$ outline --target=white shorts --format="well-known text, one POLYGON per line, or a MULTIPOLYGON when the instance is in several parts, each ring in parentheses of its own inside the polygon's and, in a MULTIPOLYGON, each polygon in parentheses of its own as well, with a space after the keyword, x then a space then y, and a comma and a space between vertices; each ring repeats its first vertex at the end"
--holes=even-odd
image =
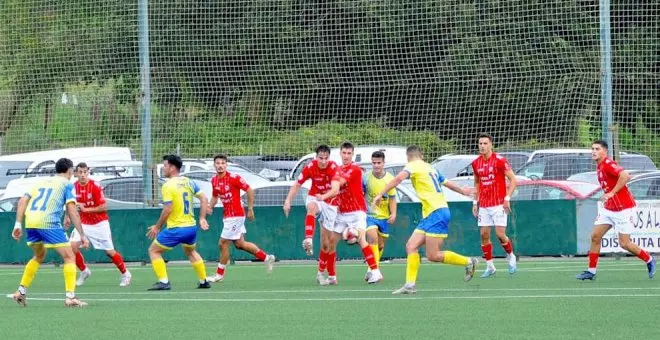
POLYGON ((223 219, 223 228, 221 234, 222 239, 232 240, 236 240, 240 239, 242 235, 246 233, 245 220, 245 216, 241 217, 230 217, 223 219))
MULTIPOLYGON (((83 230, 90 243, 95 249, 100 250, 114 250, 114 249, 109 222, 106 220, 93 225, 83 224, 82 225, 83 230)), ((80 236, 77 230, 75 228, 71 234, 70 241, 73 242, 80 242, 81 240, 80 236)))
POLYGON ((630 235, 633 230, 634 226, 633 219, 635 209, 631 208, 619 211, 613 211, 606 209, 599 203, 598 210, 598 214, 595 221, 594 225, 610 225, 614 230, 617 233, 630 235))
POLYGON ((320 212, 316 216, 319 220, 321 226, 325 227, 330 230, 334 227, 337 216, 337 207, 331 205, 324 201, 318 201, 315 197, 311 196, 306 196, 306 205, 311 202, 315 204, 320 212))
POLYGON ((338 213, 334 228, 328 230, 334 231, 338 233, 343 233, 344 229, 350 227, 354 227, 359 230, 366 231, 367 226, 366 219, 366 212, 360 211, 353 211, 355 212, 343 213, 338 213))
POLYGON ((507 215, 502 204, 497 206, 488 207, 482 208, 481 206, 478 210, 478 226, 488 226, 507 227, 507 215))

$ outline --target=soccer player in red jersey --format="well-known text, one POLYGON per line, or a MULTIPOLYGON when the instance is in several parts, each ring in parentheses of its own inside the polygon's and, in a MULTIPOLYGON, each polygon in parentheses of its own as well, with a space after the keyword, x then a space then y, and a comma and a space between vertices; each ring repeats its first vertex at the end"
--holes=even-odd
MULTIPOLYGON (((350 143, 346 142, 341 145, 340 150, 342 165, 340 168, 340 186, 338 214, 330 241, 330 250, 332 254, 336 254, 336 247, 344 230, 349 227, 353 227, 357 229, 359 234, 358 242, 369 268, 366 279, 369 284, 377 283, 383 279, 374 254, 374 249, 378 249, 377 239, 373 246, 366 241, 366 223, 367 217, 366 213, 367 209, 364 197, 364 189, 362 181, 363 173, 361 168, 353 162, 354 146, 350 143)), ((333 255, 328 264, 328 278, 325 283, 327 285, 336 285, 337 281, 335 269, 336 256, 333 255)))
POLYGON ((483 133, 478 139, 478 144, 480 156, 471 163, 474 174, 475 192, 475 199, 473 203, 473 215, 477 217, 480 230, 482 251, 488 265, 481 277, 486 278, 496 274, 496 269, 493 263, 493 253, 492 244, 490 239, 492 226, 495 226, 496 235, 507 255, 509 274, 514 274, 516 270, 516 259, 510 239, 506 236, 507 216, 511 212, 510 198, 516 187, 516 178, 506 158, 493 152, 492 136, 483 133), (510 183, 508 189, 506 182, 507 178, 510 183))
POLYGON ((213 189, 212 198, 210 203, 209 216, 219 199, 223 205, 223 228, 219 242, 219 246, 221 254, 215 276, 209 278, 209 282, 218 282, 223 280, 227 263, 229 262, 230 252, 230 244, 233 243, 236 248, 247 252, 255 256, 259 261, 263 261, 266 265, 269 275, 272 271, 276 256, 266 253, 253 243, 245 241, 245 235, 246 231, 245 222, 246 216, 250 221, 254 221, 255 217, 253 208, 255 197, 254 191, 243 178, 236 174, 229 173, 227 170, 227 155, 218 155, 214 157, 214 164, 216 169, 217 175, 211 179, 213 189), (241 203, 241 190, 246 192, 247 198, 247 215, 241 203))
MULTIPOLYGON (((107 211, 107 206, 101 186, 93 180, 89 178, 89 169, 86 163, 79 163, 75 169, 75 175, 78 181, 74 184, 77 204, 83 229, 89 241, 94 248, 98 250, 103 250, 121 273, 120 287, 124 287, 130 284, 132 275, 126 268, 123 258, 120 253, 115 250, 112 238, 107 211)), ((81 238, 77 231, 73 230, 70 240, 75 254, 75 261, 76 265, 81 272, 76 282, 76 286, 81 286, 91 274, 80 251, 81 238)), ((65 225, 69 225, 68 216, 65 225)))
POLYGON ((608 144, 602 140, 597 140, 592 143, 592 158, 597 164, 597 174, 598 180, 604 192, 602 199, 603 203, 598 205, 598 215, 596 219, 591 238, 591 245, 589 255, 588 270, 576 276, 578 280, 595 280, 602 238, 610 228, 614 228, 618 235, 619 245, 624 249, 635 255, 647 264, 649 278, 653 278, 656 270, 656 260, 646 251, 637 246, 631 239, 630 235, 634 227, 633 220, 636 203, 626 184, 631 176, 613 160, 607 156, 608 144))
POLYGON ((305 236, 303 243, 303 248, 309 256, 313 254, 313 248, 312 239, 314 235, 315 223, 318 216, 322 227, 321 232, 321 247, 317 277, 318 284, 324 284, 326 280, 323 275, 327 268, 330 273, 329 263, 334 263, 335 253, 331 253, 330 241, 337 216, 339 201, 338 195, 340 190, 339 177, 339 168, 335 162, 329 160, 330 148, 326 145, 319 145, 316 150, 316 158, 307 164, 290 190, 283 206, 285 216, 289 215, 292 200, 305 182, 311 179, 312 183, 311 188, 306 199, 305 236))

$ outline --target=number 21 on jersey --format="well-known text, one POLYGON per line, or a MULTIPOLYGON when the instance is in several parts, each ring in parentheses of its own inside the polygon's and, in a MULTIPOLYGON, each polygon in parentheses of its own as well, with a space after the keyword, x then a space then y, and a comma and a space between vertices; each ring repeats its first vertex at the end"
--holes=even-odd
POLYGON ((31 211, 45 211, 49 200, 53 190, 52 188, 44 189, 46 188, 40 188, 38 189, 39 193, 38 195, 34 200, 30 208, 31 211), (38 206, 40 201, 41 202, 42 202, 40 207, 38 206))

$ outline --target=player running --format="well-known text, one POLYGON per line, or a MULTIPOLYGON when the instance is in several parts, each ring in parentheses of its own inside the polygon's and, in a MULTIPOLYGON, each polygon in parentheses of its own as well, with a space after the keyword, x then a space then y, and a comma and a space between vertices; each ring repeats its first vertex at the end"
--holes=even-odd
MULTIPOLYGON (((366 238, 372 246, 376 261, 379 265, 383 252, 386 241, 389 236, 389 225, 395 223, 397 211, 396 190, 393 188, 383 196, 383 199, 378 206, 373 206, 369 204, 368 209, 366 238)), ((367 202, 372 202, 374 197, 395 177, 384 170, 385 160, 385 154, 381 151, 375 151, 372 155, 372 170, 365 175, 363 182, 364 191, 367 202)), ((369 270, 364 280, 368 280, 371 271, 369 270)))
POLYGON ((163 173, 168 179, 162 187, 163 210, 156 224, 149 227, 147 236, 154 240, 148 250, 153 269, 159 280, 148 290, 171 290, 171 284, 168 278, 166 266, 162 254, 180 244, 182 245, 184 253, 190 261, 199 280, 198 288, 202 289, 211 287, 207 279, 204 261, 196 250, 196 243, 197 229, 193 207, 193 196, 197 196, 200 201, 200 214, 199 221, 201 230, 208 230, 209 226, 206 218, 208 203, 207 198, 194 181, 179 175, 182 164, 181 157, 174 155, 163 156, 163 173), (166 223, 166 229, 161 230, 166 223))
POLYGON ((287 218, 291 208, 291 202, 303 184, 308 180, 312 180, 311 188, 306 199, 305 236, 303 247, 308 255, 313 255, 312 237, 314 236, 315 220, 318 215, 321 225, 321 248, 318 267, 317 280, 318 284, 324 284, 326 280, 323 275, 327 268, 330 277, 334 272, 335 268, 329 266, 335 264, 336 253, 330 253, 330 239, 336 220, 339 203, 338 193, 340 188, 339 179, 339 168, 335 162, 329 160, 330 148, 326 145, 319 145, 316 150, 316 159, 308 163, 303 169, 296 182, 291 188, 283 206, 284 213, 287 218))
POLYGON ((210 216, 219 199, 223 205, 223 228, 219 242, 219 246, 221 254, 215 276, 209 278, 209 282, 221 282, 224 278, 225 270, 230 257, 230 245, 232 242, 237 249, 243 250, 253 255, 260 261, 265 262, 269 274, 272 272, 275 256, 267 254, 253 243, 245 241, 245 237, 246 229, 245 224, 246 214, 240 199, 241 190, 245 191, 247 196, 247 217, 250 221, 254 221, 254 202, 255 194, 253 189, 238 175, 227 172, 227 156, 223 155, 218 155, 214 157, 214 163, 217 174, 211 180, 213 188, 213 192, 209 209, 210 216))
POLYGON ((516 177, 505 157, 492 152, 492 136, 485 134, 478 136, 479 157, 473 161, 471 165, 474 173, 475 197, 473 204, 473 215, 477 217, 480 230, 482 251, 487 263, 487 267, 481 277, 486 278, 495 275, 496 271, 493 261, 493 250, 490 238, 492 226, 495 226, 495 233, 507 255, 509 274, 514 274, 516 270, 516 257, 513 252, 512 244, 506 234, 507 216, 511 211, 510 198, 516 187, 516 177), (507 190, 507 178, 510 184, 507 190))
POLYGON ((46 255, 46 249, 55 249, 62 258, 64 263, 63 268, 65 287, 65 307, 84 307, 88 304, 80 300, 75 295, 76 270, 74 254, 61 223, 65 207, 70 220, 80 237, 81 243, 84 248, 88 247, 89 243, 82 228, 76 208, 76 200, 74 194, 74 186, 70 182, 73 172, 73 162, 65 157, 57 161, 55 165, 56 175, 39 181, 28 193, 21 197, 17 205, 16 220, 12 234, 13 238, 18 241, 22 235, 22 223, 25 218, 27 244, 32 248, 34 255, 26 266, 17 291, 11 296, 19 305, 26 306, 27 291, 46 255))
POLYGON ((426 254, 429 261, 456 265, 465 266, 465 281, 472 280, 478 262, 478 258, 471 258, 449 251, 442 251, 443 240, 447 237, 449 224, 451 217, 447 202, 442 191, 441 185, 466 196, 471 194, 468 189, 462 189, 456 184, 446 179, 429 164, 423 161, 423 156, 419 146, 412 145, 407 148, 408 165, 373 198, 373 205, 378 207, 384 196, 404 180, 410 178, 414 188, 420 199, 422 206, 422 219, 410 237, 406 245, 407 258, 406 283, 402 288, 395 290, 392 294, 416 294, 416 281, 421 261, 418 248, 425 246, 426 254))
MULTIPOLYGON (((107 211, 107 207, 101 186, 96 182, 89 178, 89 169, 86 163, 79 163, 75 168, 75 175, 78 181, 74 184, 78 209, 83 229, 94 249, 100 250, 104 250, 109 259, 113 262, 121 274, 120 286, 124 287, 130 284, 132 275, 126 268, 124 261, 120 253, 115 250, 112 238, 107 211)), ((91 277, 91 271, 87 266, 83 256, 79 249, 80 243, 80 236, 74 228, 70 238, 72 248, 75 254, 75 261, 76 265, 81 272, 76 283, 77 286, 81 286, 87 278, 91 277)), ((68 229, 69 219, 65 218, 65 225, 68 229)))
POLYGON ((353 227, 357 229, 359 235, 358 242, 369 268, 367 280, 369 284, 380 282, 383 278, 375 258, 374 249, 377 249, 377 243, 373 247, 366 241, 366 202, 364 198, 364 192, 362 184, 362 169, 353 162, 354 146, 350 143, 346 142, 341 145, 340 150, 340 154, 342 161, 342 165, 340 168, 340 186, 338 214, 328 240, 330 248, 331 257, 328 263, 328 278, 322 285, 337 285, 336 268, 336 248, 344 230, 349 227, 353 227))
POLYGON ((598 206, 598 213, 592 233, 590 251, 588 255, 589 261, 587 270, 575 277, 579 280, 595 280, 598 260, 603 236, 612 228, 618 233, 619 244, 622 248, 635 255, 647 264, 649 278, 653 278, 656 271, 656 260, 647 252, 631 241, 630 235, 634 227, 633 222, 633 217, 636 204, 634 198, 626 185, 630 177, 629 173, 607 156, 608 144, 602 140, 597 140, 592 143, 592 158, 597 164, 597 176, 604 193, 598 206))

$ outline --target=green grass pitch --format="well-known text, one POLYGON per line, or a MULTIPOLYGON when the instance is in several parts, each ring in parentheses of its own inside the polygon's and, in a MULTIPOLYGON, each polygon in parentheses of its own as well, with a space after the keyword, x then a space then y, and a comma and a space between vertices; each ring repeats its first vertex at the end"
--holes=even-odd
MULTIPOLYGON (((276 264, 274 274, 268 278, 262 265, 233 265, 228 267, 225 282, 216 284, 209 290, 197 290, 195 277, 190 265, 169 264, 168 269, 173 288, 170 292, 149 292, 145 290, 156 280, 150 266, 130 266, 133 276, 132 284, 125 288, 118 287, 119 275, 115 268, 105 265, 90 265, 93 274, 76 293, 90 305, 84 309, 67 309, 63 307, 63 278, 60 267, 43 266, 28 293, 28 308, 21 308, 8 298, 0 303, 2 314, 0 325, 4 339, 30 339, 39 337, 51 339, 344 339, 621 339, 660 339, 660 329, 656 313, 660 300, 660 286, 656 280, 649 280, 645 265, 635 258, 619 259, 605 258, 600 261, 598 279, 593 282, 579 282, 572 277, 585 268, 586 259, 522 259, 515 276, 508 276, 504 260, 496 260, 499 271, 495 278, 483 279, 478 277, 484 268, 482 263, 472 282, 463 282, 463 268, 434 264, 423 264, 420 271, 417 295, 393 296, 391 292, 403 284, 406 265, 399 263, 386 263, 381 266, 386 279, 378 285, 367 285, 363 280, 366 267, 360 263, 338 263, 339 286, 319 287, 314 282, 316 268, 314 264, 276 264)), ((5 267, 0 270, 0 285, 5 294, 15 291, 23 267, 5 267)), ((208 273, 214 273, 214 263, 208 263, 208 273)))

